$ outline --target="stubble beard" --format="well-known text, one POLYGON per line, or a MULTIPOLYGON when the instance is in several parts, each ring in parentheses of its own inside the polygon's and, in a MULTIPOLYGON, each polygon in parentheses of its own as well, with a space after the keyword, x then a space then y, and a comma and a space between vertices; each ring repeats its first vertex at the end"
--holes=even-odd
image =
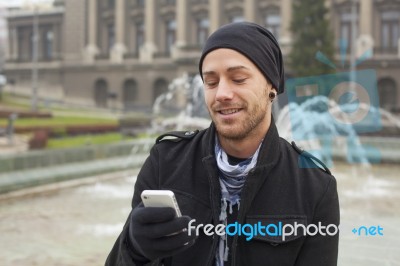
POLYGON ((253 130, 257 128, 263 121, 267 113, 267 99, 263 98, 264 102, 260 102, 257 104, 250 110, 248 108, 244 108, 241 112, 247 112, 249 116, 241 119, 242 120, 237 120, 229 124, 227 123, 222 123, 213 116, 209 110, 211 117, 214 123, 219 136, 228 140, 235 141, 242 140, 251 135, 253 130))

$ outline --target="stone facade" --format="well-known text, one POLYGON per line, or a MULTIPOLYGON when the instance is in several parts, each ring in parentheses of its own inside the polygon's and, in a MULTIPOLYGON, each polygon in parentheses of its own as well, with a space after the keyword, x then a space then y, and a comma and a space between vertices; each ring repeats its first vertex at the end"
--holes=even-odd
MULTIPOLYGON (((202 44, 210 33, 222 25, 234 21, 248 20, 256 22, 269 28, 278 37, 285 55, 289 51, 291 43, 290 22, 292 14, 292 0, 224 0, 220 1, 202 0, 73 0, 63 1, 57 0, 51 10, 39 10, 37 14, 40 34, 39 47, 39 97, 83 105, 125 109, 130 110, 148 110, 157 96, 166 90, 169 83, 176 77, 185 73, 196 74, 202 44)), ((330 10, 331 24, 336 40, 344 38, 351 39, 351 12, 356 11, 357 17, 355 38, 353 43, 356 54, 360 55, 366 51, 373 51, 373 56, 357 68, 374 68, 377 72, 382 106, 391 111, 400 112, 400 18, 400 0, 364 0, 360 1, 338 0, 326 0, 330 10)), ((12 12, 8 19, 9 39, 8 61, 4 70, 10 82, 10 89, 18 93, 31 94, 30 76, 32 66, 31 51, 32 22, 36 13, 30 9, 12 12)), ((340 57, 339 52, 335 61, 339 62, 340 57)), ((345 60, 350 61, 349 52, 345 60)))

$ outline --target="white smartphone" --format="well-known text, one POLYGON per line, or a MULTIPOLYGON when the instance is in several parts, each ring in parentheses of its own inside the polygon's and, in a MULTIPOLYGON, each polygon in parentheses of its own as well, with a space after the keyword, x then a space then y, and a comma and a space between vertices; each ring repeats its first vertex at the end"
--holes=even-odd
POLYGON ((182 216, 178 205, 175 196, 173 192, 169 190, 144 190, 141 194, 141 198, 143 203, 145 207, 170 207, 174 209, 175 209, 176 214, 177 218, 182 216))

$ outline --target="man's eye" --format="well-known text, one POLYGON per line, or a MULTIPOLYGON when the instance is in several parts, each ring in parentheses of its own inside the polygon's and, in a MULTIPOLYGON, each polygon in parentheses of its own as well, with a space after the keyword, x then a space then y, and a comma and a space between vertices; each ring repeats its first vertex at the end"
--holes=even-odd
POLYGON ((205 83, 208 87, 212 87, 217 85, 217 82, 211 81, 206 81, 205 83))
POLYGON ((235 79, 232 81, 238 84, 241 84, 245 82, 246 80, 246 78, 242 79, 235 79))

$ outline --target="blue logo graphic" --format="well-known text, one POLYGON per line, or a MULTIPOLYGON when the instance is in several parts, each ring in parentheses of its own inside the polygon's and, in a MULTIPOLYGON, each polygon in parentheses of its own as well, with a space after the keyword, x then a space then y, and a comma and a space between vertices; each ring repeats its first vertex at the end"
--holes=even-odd
POLYGON ((382 236, 384 235, 383 230, 384 228, 379 225, 375 226, 368 226, 370 227, 365 226, 361 226, 357 228, 353 228, 352 232, 353 232, 354 235, 361 236, 382 236))
MULTIPOLYGON (((324 75, 295 78, 286 80, 286 87, 289 104, 289 112, 292 131, 292 137, 294 141, 314 144, 309 152, 326 163, 329 167, 332 163, 332 158, 336 148, 335 141, 339 139, 346 145, 347 162, 358 163, 368 162, 377 163, 381 158, 379 150, 373 147, 361 145, 358 137, 358 133, 368 133, 380 131, 382 127, 377 86, 376 70, 369 69, 324 75)), ((336 69, 336 66, 319 51, 315 57, 320 61, 336 69)), ((300 157, 299 164, 302 168, 315 167, 305 163, 300 157)), ((356 64, 362 61, 358 60, 356 64)))

